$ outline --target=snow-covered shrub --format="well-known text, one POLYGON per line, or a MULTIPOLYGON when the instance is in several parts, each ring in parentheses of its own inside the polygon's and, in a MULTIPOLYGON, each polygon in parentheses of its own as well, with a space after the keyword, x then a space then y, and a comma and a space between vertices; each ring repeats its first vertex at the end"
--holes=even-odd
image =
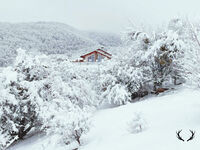
POLYGON ((128 124, 129 128, 128 130, 132 133, 138 133, 143 131, 147 128, 147 124, 144 118, 143 118, 141 113, 135 113, 133 118, 132 119, 128 124))
POLYGON ((39 129, 41 123, 41 119, 39 115, 40 106, 42 101, 39 97, 37 92, 37 88, 39 87, 38 81, 46 78, 46 72, 44 67, 40 65, 37 59, 29 57, 23 50, 19 49, 18 52, 18 56, 15 63, 13 67, 4 68, 1 74, 1 83, 2 85, 0 91, 1 94, 0 99, 0 113, 1 111, 0 120, 1 118, 0 127, 1 131, 7 134, 7 138, 9 135, 9 141, 17 137, 16 139, 21 139, 29 133, 33 129, 39 129), (42 72, 39 71, 42 70, 42 72))
POLYGON ((82 141, 82 137, 89 131, 90 127, 90 122, 88 116, 83 113, 82 114, 80 113, 76 113, 76 116, 73 116, 73 121, 68 124, 69 125, 64 128, 68 129, 64 131, 66 131, 64 134, 64 142, 67 144, 71 144, 69 143, 75 142, 79 144, 77 145, 82 145, 84 141, 82 141))
POLYGON ((91 85, 90 80, 86 80, 87 76, 86 72, 82 71, 76 71, 81 69, 81 67, 66 60, 59 63, 56 59, 51 59, 47 61, 51 64, 45 65, 51 71, 48 73, 48 77, 43 80, 39 85, 38 92, 39 97, 43 100, 40 111, 40 116, 42 119, 43 128, 47 130, 45 131, 48 133, 60 134, 58 142, 62 142, 67 144, 76 143, 81 144, 81 136, 89 130, 88 119, 89 114, 94 111, 95 108, 98 104, 98 100, 95 92, 91 85))
MULTIPOLYGON (((178 21, 173 25, 179 27, 179 38, 180 36, 183 42, 184 40, 185 47, 184 56, 182 59, 183 65, 183 69, 182 69, 184 73, 183 75, 186 81, 186 84, 191 86, 198 87, 200 86, 200 68, 199 64, 200 58, 199 56, 200 52, 200 39, 199 34, 200 28, 199 23, 191 22, 187 19, 188 20, 181 19, 177 19, 178 21)), ((176 31, 177 31, 177 29, 173 29, 176 31)))
POLYGON ((180 84, 185 82, 185 69, 184 69, 186 62, 184 60, 187 49, 187 45, 183 39, 182 32, 181 30, 177 31, 177 27, 173 29, 174 24, 171 24, 167 30, 161 33, 156 33, 152 38, 146 33, 139 31, 129 31, 125 37, 125 41, 128 45, 115 57, 113 57, 111 61, 102 69, 101 74, 100 89, 101 99, 113 104, 121 105, 133 100, 138 97, 142 97, 150 93, 154 93, 158 88, 163 88, 180 84))
POLYGON ((44 56, 37 56, 26 54, 24 50, 19 49, 17 57, 14 66, 5 68, 1 71, 0 82, 1 82, 0 89, 0 131, 2 134, 1 138, 3 138, 1 146, 6 146, 7 142, 17 137, 16 140, 25 136, 32 130, 33 132, 37 130, 44 131, 60 131, 55 133, 60 133, 60 137, 66 142, 68 139, 75 140, 80 144, 80 138, 88 129, 86 114, 90 114, 94 110, 98 103, 96 93, 89 82, 84 78, 83 78, 75 71, 73 71, 74 65, 68 61, 58 62, 57 60, 44 56), (80 116, 79 118, 74 116, 80 116))
POLYGON ((122 49, 124 51, 111 59, 113 60, 106 62, 104 69, 101 70, 101 79, 100 83, 101 87, 100 86, 101 94, 101 99, 110 103, 119 105, 124 104, 138 97, 141 97, 147 95, 150 90, 150 88, 151 84, 150 84, 152 77, 151 68, 149 64, 149 53, 148 48, 151 44, 150 45, 150 40, 146 34, 144 33, 138 32, 134 32, 131 34, 130 41, 127 43, 129 44, 126 48, 122 49))
POLYGON ((57 106, 57 108, 58 109, 53 111, 54 116, 50 117, 52 118, 45 121, 48 122, 48 128, 46 128, 46 133, 52 135, 52 134, 59 135, 55 137, 52 142, 53 142, 56 144, 66 144, 68 148, 69 147, 73 147, 71 148, 74 149, 78 147, 83 144, 84 144, 84 140, 83 138, 85 134, 89 131, 90 127, 90 121, 89 119, 91 115, 91 111, 89 110, 83 110, 80 108, 74 105, 72 105, 68 108, 66 109, 65 107, 67 106, 63 106, 63 102, 62 104, 57 106))
POLYGON ((83 77, 82 74, 86 74, 86 72, 77 72, 76 68, 80 67, 68 61, 65 61, 58 64, 57 62, 56 62, 52 64, 52 72, 48 77, 43 83, 42 87, 39 90, 39 95, 40 95, 42 99, 47 99, 52 101, 55 99, 64 99, 61 101, 66 101, 78 106, 83 109, 84 108, 97 106, 98 105, 98 101, 96 93, 93 88, 91 84, 90 80, 86 80, 86 77, 83 77))
POLYGON ((110 63, 108 68, 104 70, 104 71, 101 76, 101 81, 100 81, 102 96, 101 94, 101 99, 107 101, 111 104, 115 104, 120 105, 125 104, 130 101, 132 100, 132 95, 140 91, 145 90, 144 88, 143 88, 146 81, 145 78, 145 73, 143 73, 143 68, 132 66, 130 63, 126 64, 126 62, 117 62, 112 64, 111 65, 110 63))
POLYGON ((3 128, 3 130, 9 131, 12 137, 13 136, 17 135, 20 139, 24 137, 33 127, 38 126, 39 122, 37 110, 38 108, 36 100, 32 94, 31 96, 31 91, 25 86, 23 86, 15 82, 11 82, 9 89, 9 97, 14 96, 16 100, 15 99, 15 103, 9 100, 5 99, 1 101, 1 104, 3 113, 1 116, 1 128, 3 128))
MULTIPOLYGON (((103 103, 106 103, 119 105, 126 104, 129 100, 130 102, 130 94, 127 89, 126 84, 123 83, 126 82, 120 79, 121 78, 125 77, 123 76, 118 76, 118 71, 122 71, 121 70, 117 70, 113 64, 112 65, 108 64, 105 68, 105 70, 102 70, 99 83, 100 83, 100 89, 101 99, 103 103)), ((120 67, 119 69, 121 69, 120 67)))
POLYGON ((64 143, 68 145, 76 148, 81 144, 81 139, 82 135, 86 133, 90 129, 87 121, 90 113, 94 111, 95 107, 93 107, 97 105, 96 95, 92 88, 91 89, 90 83, 85 80, 80 78, 76 72, 70 72, 73 70, 68 69, 71 65, 74 67, 70 62, 66 62, 58 66, 54 69, 54 73, 44 82, 42 87, 39 91, 41 98, 46 100, 44 104, 40 114, 43 119, 43 126, 46 130, 47 133, 52 134, 59 134, 55 142, 60 143, 64 143))
POLYGON ((184 43, 175 32, 169 31, 169 32, 161 34, 158 39, 154 42, 150 49, 152 52, 153 53, 152 58, 153 60, 151 65, 153 75, 154 85, 154 90, 155 90, 160 87, 162 87, 164 82, 167 81, 168 83, 167 82, 168 85, 173 84, 169 82, 172 80, 174 80, 174 85, 176 85, 178 79, 181 79, 181 71, 183 62, 181 61, 184 54, 185 47, 184 43))
POLYGON ((179 46, 179 50, 181 50, 181 55, 178 55, 181 57, 176 57, 175 62, 176 66, 172 68, 175 68, 175 72, 171 72, 176 76, 178 71, 178 78, 182 77, 182 83, 186 83, 188 85, 192 86, 199 87, 200 79, 200 73, 199 62, 200 60, 199 55, 200 47, 199 32, 200 30, 199 23, 194 24, 196 23, 191 22, 187 19, 186 19, 174 18, 176 19, 172 19, 169 23, 168 29, 174 33, 175 33, 179 40, 176 42, 180 41, 182 42, 176 43, 181 46, 179 46))
POLYGON ((110 86, 107 87, 106 92, 105 91, 102 95, 102 99, 105 99, 104 102, 108 102, 110 104, 123 105, 127 103, 129 100, 130 102, 130 93, 127 91, 126 86, 123 86, 119 84, 114 84, 112 87, 110 86))

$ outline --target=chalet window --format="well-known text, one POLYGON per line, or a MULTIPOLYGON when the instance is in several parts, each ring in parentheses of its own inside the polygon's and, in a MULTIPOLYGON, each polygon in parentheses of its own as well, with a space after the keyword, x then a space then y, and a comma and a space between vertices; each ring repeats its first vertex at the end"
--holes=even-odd
POLYGON ((98 59, 97 57, 99 63, 100 61, 101 63, 102 57, 99 53, 98 55, 98 59))
POLYGON ((91 62, 91 56, 88 57, 88 62, 91 62))
POLYGON ((104 56, 103 56, 99 54, 98 54, 97 59, 99 63, 100 61, 101 63, 102 59, 104 59, 104 56))
POLYGON ((88 62, 95 62, 95 55, 93 53, 92 55, 88 57, 88 62))
POLYGON ((95 55, 94 54, 90 57, 92 57, 92 62, 95 62, 95 55))

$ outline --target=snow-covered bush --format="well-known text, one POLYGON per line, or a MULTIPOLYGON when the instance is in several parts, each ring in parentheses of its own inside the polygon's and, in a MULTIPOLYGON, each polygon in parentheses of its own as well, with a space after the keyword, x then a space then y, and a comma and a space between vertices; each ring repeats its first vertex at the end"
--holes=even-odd
POLYGON ((200 39, 199 34, 200 28, 199 23, 191 22, 188 20, 178 19, 178 23, 177 21, 175 25, 178 26, 179 24, 179 31, 180 29, 179 35, 184 42, 186 49, 184 52, 184 57, 182 58, 183 66, 184 75, 187 85, 198 87, 200 86, 200 68, 199 64, 200 58, 199 56, 200 52, 200 39), (181 23, 181 27, 180 25, 181 23))
POLYGON ((177 19, 172 19, 169 24, 168 29, 172 31, 178 35, 179 41, 183 41, 182 42, 178 44, 181 44, 178 49, 182 48, 181 51, 182 53, 178 59, 176 57, 176 64, 178 63, 177 67, 175 68, 177 69, 179 73, 179 77, 183 78, 185 83, 188 85, 196 87, 199 87, 200 83, 200 72, 199 63, 200 59, 199 57, 200 47, 199 32, 200 30, 199 23, 190 22, 188 19, 184 19, 176 18, 177 19))
POLYGON ((1 103, 3 113, 1 116, 1 128, 4 130, 9 131, 12 137, 13 136, 17 135, 20 139, 24 137, 31 129, 39 124, 37 109, 39 109, 37 105, 38 105, 33 95, 31 95, 31 91, 25 86, 23 86, 15 82, 11 82, 9 89, 9 93, 10 93, 7 98, 2 100, 1 103), (12 97, 10 96, 14 96, 15 99, 14 104, 9 97, 12 97))
MULTIPOLYGON (((126 86, 125 81, 121 80, 124 76, 118 76, 118 71, 120 72, 121 70, 117 70, 116 66, 114 64, 110 64, 110 62, 105 68, 105 70, 102 70, 99 83, 100 83, 100 89, 101 99, 103 103, 106 103, 119 105, 126 104, 129 100, 130 102, 130 95, 126 86)), ((120 67, 119 69, 121 69, 120 67)))
MULTIPOLYGON (((68 123, 68 125, 64 127, 67 129, 62 131, 65 131, 64 136, 64 142, 67 144, 69 144, 73 142, 76 142, 79 146, 83 144, 84 140, 83 142, 82 138, 89 130, 91 125, 90 124, 88 113, 82 113, 84 112, 80 113, 80 112, 73 115, 73 121, 68 123)), ((69 117, 68 119, 70 119, 69 117)))
POLYGON ((150 40, 145 33, 137 32, 133 32, 129 38, 128 45, 126 48, 122 49, 122 53, 121 53, 114 57, 112 59, 110 62, 104 62, 106 63, 101 72, 101 79, 100 83, 101 97, 102 100, 111 104, 115 104, 120 105, 125 104, 130 101, 138 97, 142 97, 146 95, 150 92, 150 84, 152 77, 151 69, 149 63, 149 53, 148 48, 151 44, 150 45, 150 40))
POLYGON ((59 135, 54 142, 59 143, 64 143, 68 145, 68 147, 75 147, 73 148, 79 147, 82 143, 82 137, 89 129, 88 119, 91 113, 95 110, 95 106, 99 103, 97 98, 96 93, 92 87, 90 82, 85 79, 86 75, 81 75, 86 72, 77 71, 76 69, 80 67, 68 61, 65 61, 58 64, 55 61, 53 64, 53 68, 54 72, 50 75, 48 79, 46 79, 42 86, 39 90, 39 94, 42 99, 46 99, 43 106, 41 113, 41 117, 43 118, 43 126, 46 130, 47 133, 52 134, 59 134, 59 135))
POLYGON ((98 103, 96 98, 96 94, 89 83, 85 78, 81 78, 79 74, 73 70, 73 65, 70 61, 59 62, 55 59, 44 56, 37 56, 26 54, 24 50, 19 49, 17 57, 14 66, 5 68, 1 71, 0 82, 1 82, 0 89, 0 120, 1 118, 0 127, 0 131, 2 134, 1 138, 3 138, 1 146, 6 146, 7 142, 17 137, 16 140, 25 136, 32 130, 33 132, 37 130, 46 131, 53 129, 59 129, 60 137, 66 141, 71 138, 71 140, 79 140, 79 145, 81 135, 85 133, 88 129, 86 114, 90 114, 98 103), (81 116, 78 118, 74 116, 81 116), (73 135, 77 134, 77 136, 73 135))
POLYGON ((132 98, 133 94, 143 90, 146 91, 143 87, 146 81, 145 78, 145 72, 144 68, 133 66, 129 63, 123 62, 115 62, 117 63, 109 64, 109 67, 104 70, 101 75, 101 79, 100 83, 101 87, 101 99, 110 103, 111 104, 115 104, 120 105, 125 104, 130 101, 132 100, 132 98))
POLYGON ((133 118, 132 119, 128 124, 129 128, 127 129, 132 133, 138 133, 143 131, 147 128, 147 124, 141 113, 135 113, 133 118))
POLYGON ((169 83, 173 80, 174 80, 174 85, 178 84, 177 83, 177 80, 181 79, 181 71, 183 62, 181 61, 184 54, 185 46, 183 41, 179 38, 178 34, 175 33, 171 31, 169 31, 169 32, 161 34, 158 39, 154 42, 150 49, 152 52, 153 53, 152 58, 153 59, 151 68, 152 68, 153 77, 154 83, 154 90, 155 90, 160 87, 162 87, 164 82, 166 81, 168 86, 173 83, 169 83))
POLYGON ((42 99, 40 99, 37 90, 40 85, 39 82, 47 77, 48 72, 45 67, 40 65, 40 61, 36 58, 32 58, 28 55, 26 55, 24 50, 18 49, 18 56, 13 67, 4 68, 1 74, 1 83, 2 85, 0 91, 1 94, 0 99, 0 110, 1 114, 0 117, 1 121, 0 123, 0 127, 2 131, 9 135, 9 140, 16 138, 21 139, 29 133, 33 129, 39 129, 41 123, 41 119, 39 115, 39 111, 42 103, 42 99))
MULTIPOLYGON (((126 47, 122 48, 121 52, 102 68, 101 75, 100 87, 99 87, 102 100, 114 104, 121 105, 133 100, 138 97, 142 97, 151 93, 155 93, 159 88, 163 88, 175 86, 175 85, 185 83, 185 80, 193 74, 197 82, 199 77, 199 69, 197 64, 198 56, 199 55, 195 56, 198 51, 193 49, 195 44, 193 40, 192 42, 189 37, 190 33, 191 34, 184 24, 180 22, 176 20, 171 22, 170 23, 168 29, 163 29, 163 32, 155 33, 150 36, 146 33, 139 31, 129 31, 124 38, 125 39, 126 47), (196 71, 192 71, 192 69, 196 71)), ((199 41, 196 38, 196 44, 199 41)))
POLYGON ((52 135, 52 134, 59 135, 54 138, 52 142, 56 144, 65 144, 69 147, 77 148, 78 147, 83 144, 84 144, 84 140, 83 138, 85 134, 89 131, 90 127, 90 123, 89 119, 91 115, 92 111, 93 110, 86 109, 82 109, 79 107, 71 103, 66 104, 66 102, 59 102, 59 100, 57 100, 57 104, 55 103, 51 103, 50 108, 51 109, 46 109, 45 112, 48 111, 53 110, 47 114, 43 114, 44 120, 45 125, 49 125, 47 126, 46 127, 46 133, 52 135))

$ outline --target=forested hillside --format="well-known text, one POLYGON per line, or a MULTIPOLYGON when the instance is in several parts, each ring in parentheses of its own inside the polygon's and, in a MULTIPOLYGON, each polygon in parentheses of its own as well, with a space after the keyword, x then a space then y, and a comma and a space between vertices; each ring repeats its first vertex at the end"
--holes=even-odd
POLYGON ((9 65, 16 56, 16 50, 19 48, 25 49, 29 52, 39 52, 47 54, 65 54, 70 56, 78 50, 94 47, 98 48, 102 46, 118 46, 121 44, 121 40, 119 36, 115 34, 93 33, 81 31, 65 24, 52 22, 39 22, 35 23, 20 23, 16 24, 6 23, 0 23, 0 54, 1 52, 0 61, 0 66, 9 65))

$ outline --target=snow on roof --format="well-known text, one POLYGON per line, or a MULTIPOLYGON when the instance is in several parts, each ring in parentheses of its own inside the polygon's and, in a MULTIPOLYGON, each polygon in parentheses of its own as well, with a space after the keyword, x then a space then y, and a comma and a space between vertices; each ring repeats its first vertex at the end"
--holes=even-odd
POLYGON ((113 56, 111 54, 101 49, 97 49, 97 52, 99 52, 103 54, 109 56, 107 57, 113 56))

